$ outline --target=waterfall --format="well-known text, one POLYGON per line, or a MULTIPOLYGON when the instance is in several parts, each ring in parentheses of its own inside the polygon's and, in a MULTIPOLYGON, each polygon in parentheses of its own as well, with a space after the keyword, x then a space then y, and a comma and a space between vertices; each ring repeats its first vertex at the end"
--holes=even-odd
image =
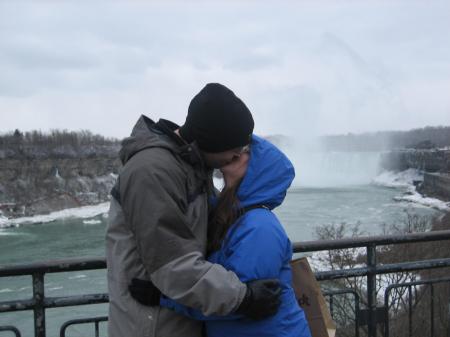
POLYGON ((296 178, 294 182, 294 186, 299 187, 335 187, 353 185, 363 185, 370 184, 373 178, 376 177, 380 170, 380 160, 381 152, 300 152, 294 153, 287 151, 289 156, 293 162, 296 170, 296 178))

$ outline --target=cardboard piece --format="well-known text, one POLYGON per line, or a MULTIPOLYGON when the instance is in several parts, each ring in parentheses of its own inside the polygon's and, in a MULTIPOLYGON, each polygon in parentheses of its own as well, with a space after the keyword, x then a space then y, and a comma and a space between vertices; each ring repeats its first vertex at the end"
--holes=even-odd
POLYGON ((304 257, 291 261, 292 275, 292 285, 299 304, 304 311, 309 325, 312 337, 334 337, 336 332, 336 325, 332 319, 331 315, 323 295, 321 291, 320 286, 312 271, 307 258, 304 257))

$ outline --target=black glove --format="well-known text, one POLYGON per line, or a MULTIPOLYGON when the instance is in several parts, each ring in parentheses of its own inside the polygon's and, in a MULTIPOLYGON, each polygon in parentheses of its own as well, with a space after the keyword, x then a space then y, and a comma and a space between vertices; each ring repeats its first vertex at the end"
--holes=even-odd
POLYGON ((247 291, 243 300, 236 312, 238 314, 242 314, 252 319, 257 320, 264 319, 276 314, 281 303, 280 297, 281 289, 278 279, 268 279, 266 280, 256 280, 247 283, 247 291))
POLYGON ((160 303, 160 299, 161 293, 157 287, 150 281, 133 278, 130 285, 127 287, 130 293, 133 298, 140 303, 147 306, 158 306, 160 303))

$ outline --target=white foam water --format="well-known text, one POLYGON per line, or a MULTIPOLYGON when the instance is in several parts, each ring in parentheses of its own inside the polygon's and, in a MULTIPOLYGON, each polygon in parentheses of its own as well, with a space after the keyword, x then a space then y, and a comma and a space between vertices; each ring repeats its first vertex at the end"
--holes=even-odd
POLYGON ((53 212, 45 215, 39 215, 28 217, 24 217, 9 219, 4 216, 0 217, 0 227, 16 227, 22 224, 27 224, 46 223, 68 218, 78 218, 85 219, 92 218, 96 216, 106 214, 109 208, 109 202, 105 202, 97 205, 84 206, 76 208, 71 208, 53 212))
POLYGON ((103 222, 100 220, 93 219, 91 220, 83 220, 83 224, 90 225, 102 224, 101 223, 103 222))

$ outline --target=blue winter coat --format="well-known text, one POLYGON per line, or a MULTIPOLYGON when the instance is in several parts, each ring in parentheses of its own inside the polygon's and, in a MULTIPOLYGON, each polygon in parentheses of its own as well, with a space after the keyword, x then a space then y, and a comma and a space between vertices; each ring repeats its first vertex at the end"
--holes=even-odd
MULTIPOLYGON (((161 305, 165 306, 198 320, 204 320, 208 337, 310 337, 309 328, 303 311, 297 303, 291 284, 291 271, 289 263, 292 257, 292 246, 282 226, 275 215, 269 209, 257 208, 249 211, 239 218, 229 230, 220 250, 216 251, 208 257, 208 261, 222 265, 227 269, 235 272, 242 282, 246 282, 257 279, 275 278, 280 280, 282 289, 281 298, 281 305, 277 314, 265 320, 255 321, 238 315, 220 316, 204 316, 198 311, 181 305, 165 297, 161 298, 161 305)), ((294 169, 291 163, 285 155, 273 145, 260 137, 253 135, 249 162, 246 174, 238 190, 238 198, 242 207, 262 204, 272 209, 280 205, 283 201, 287 191, 295 175, 294 169)))

